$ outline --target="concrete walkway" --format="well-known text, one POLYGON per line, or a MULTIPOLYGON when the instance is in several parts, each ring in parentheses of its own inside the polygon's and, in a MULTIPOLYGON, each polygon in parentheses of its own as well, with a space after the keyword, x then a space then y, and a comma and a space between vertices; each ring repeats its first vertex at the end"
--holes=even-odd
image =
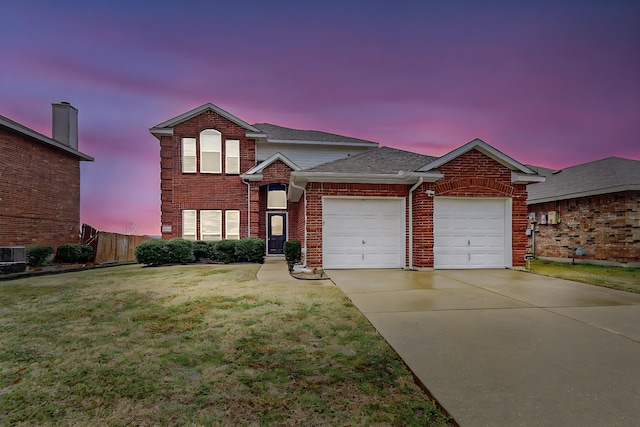
POLYGON ((394 270, 334 270, 327 272, 333 282, 341 288, 399 354, 422 382, 461 426, 640 426, 640 295, 509 270, 485 270, 417 272, 394 270))

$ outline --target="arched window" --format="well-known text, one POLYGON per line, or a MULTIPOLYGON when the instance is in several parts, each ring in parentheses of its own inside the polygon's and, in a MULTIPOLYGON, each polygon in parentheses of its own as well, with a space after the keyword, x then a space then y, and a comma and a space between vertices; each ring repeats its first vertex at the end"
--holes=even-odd
POLYGON ((213 129, 205 129, 200 134, 200 173, 222 173, 221 156, 221 133, 213 129))

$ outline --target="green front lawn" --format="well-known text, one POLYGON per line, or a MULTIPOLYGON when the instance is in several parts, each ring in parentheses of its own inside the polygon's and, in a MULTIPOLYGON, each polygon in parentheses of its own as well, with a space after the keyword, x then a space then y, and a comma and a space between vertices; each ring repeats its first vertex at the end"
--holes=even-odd
POLYGON ((640 293, 640 268, 613 267, 584 264, 574 264, 545 261, 536 259, 531 261, 530 266, 530 272, 542 275, 566 279, 601 286, 632 292, 640 293))
POLYGON ((445 416, 419 388, 401 360, 338 288, 304 280, 298 286, 259 282, 254 278, 259 265, 200 265, 145 268, 138 265, 125 266, 0 282, 0 425, 304 425, 393 425, 438 426, 449 425, 445 416))

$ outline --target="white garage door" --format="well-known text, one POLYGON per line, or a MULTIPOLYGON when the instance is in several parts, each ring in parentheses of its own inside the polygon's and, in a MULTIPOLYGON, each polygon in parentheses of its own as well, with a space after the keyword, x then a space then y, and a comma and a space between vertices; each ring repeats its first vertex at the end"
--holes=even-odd
POLYGON ((402 268, 405 263, 405 208, 404 199, 398 198, 366 198, 336 198, 324 197, 323 202, 323 265, 325 269, 376 268, 402 268))
POLYGON ((511 266, 511 199, 465 198, 435 198, 434 200, 434 268, 443 269, 505 268, 511 266))

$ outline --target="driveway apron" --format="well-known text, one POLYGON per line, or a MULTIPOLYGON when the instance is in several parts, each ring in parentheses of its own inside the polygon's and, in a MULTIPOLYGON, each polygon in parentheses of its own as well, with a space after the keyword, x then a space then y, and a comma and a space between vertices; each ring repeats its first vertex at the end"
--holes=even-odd
POLYGON ((640 426, 640 295, 505 269, 501 270, 439 270, 431 272, 419 272, 396 270, 330 270, 328 274, 404 360, 424 385, 461 426, 640 426))

